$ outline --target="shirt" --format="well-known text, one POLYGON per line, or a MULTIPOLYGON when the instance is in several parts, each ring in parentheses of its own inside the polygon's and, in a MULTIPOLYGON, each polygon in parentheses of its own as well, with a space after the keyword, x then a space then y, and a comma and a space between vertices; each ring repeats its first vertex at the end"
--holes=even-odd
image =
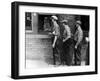
POLYGON ((54 23, 53 32, 53 34, 57 36, 60 36, 60 30, 59 26, 56 22, 52 22, 54 23))
POLYGON ((83 37, 83 32, 80 26, 79 26, 76 31, 74 35, 74 40, 78 41, 76 42, 79 43, 82 41, 83 37))
POLYGON ((63 37, 68 39, 71 38, 71 31, 69 26, 67 25, 65 25, 65 29, 63 35, 63 37))

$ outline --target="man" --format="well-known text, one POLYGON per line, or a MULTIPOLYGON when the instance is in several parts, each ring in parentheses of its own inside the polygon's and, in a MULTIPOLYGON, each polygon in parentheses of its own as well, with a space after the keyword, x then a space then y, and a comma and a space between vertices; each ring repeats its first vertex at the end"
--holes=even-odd
POLYGON ((69 66, 71 66, 73 62, 73 58, 74 48, 74 43, 72 38, 71 37, 71 30, 69 26, 68 25, 68 20, 63 20, 62 23, 63 27, 64 26, 63 39, 63 44, 64 54, 63 58, 64 57, 65 64, 69 66))
POLYGON ((74 36, 75 44, 75 65, 80 65, 81 63, 81 44, 83 37, 83 32, 81 28, 81 21, 77 20, 79 21, 76 21, 75 32, 74 36))
MULTIPOLYGON (((53 54, 58 54, 59 64, 57 65, 61 65, 62 63, 62 56, 61 58, 62 50, 62 40, 60 34, 60 28, 58 24, 57 23, 58 18, 55 16, 51 16, 53 25, 53 31, 52 32, 54 36, 53 41, 52 48, 53 46, 53 51, 57 51, 55 52, 57 53, 53 52, 55 53, 53 54)), ((55 59, 55 55, 54 56, 54 61, 55 59)), ((55 63, 54 62, 54 64, 55 64, 55 63)))

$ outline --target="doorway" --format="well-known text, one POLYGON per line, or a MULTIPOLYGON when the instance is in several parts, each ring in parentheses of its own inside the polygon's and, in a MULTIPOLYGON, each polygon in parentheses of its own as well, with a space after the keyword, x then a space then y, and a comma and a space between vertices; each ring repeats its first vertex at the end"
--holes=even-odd
POLYGON ((49 15, 45 14, 47 15, 43 14, 39 14, 38 17, 38 33, 41 34, 46 34, 50 32, 51 32, 52 27, 51 23, 52 25, 51 20, 51 16, 53 15, 49 15))

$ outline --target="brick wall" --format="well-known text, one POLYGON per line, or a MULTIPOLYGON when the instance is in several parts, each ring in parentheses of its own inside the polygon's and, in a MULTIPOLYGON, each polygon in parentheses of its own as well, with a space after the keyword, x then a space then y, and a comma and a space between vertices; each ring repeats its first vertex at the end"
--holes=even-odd
POLYGON ((49 36, 45 35, 40 35, 26 34, 26 59, 30 59, 35 60, 33 59, 38 60, 45 60, 45 62, 48 57, 48 59, 53 58, 52 55, 53 57, 52 53, 53 55, 52 50, 52 45, 51 47, 52 43, 51 45, 51 40, 49 36))

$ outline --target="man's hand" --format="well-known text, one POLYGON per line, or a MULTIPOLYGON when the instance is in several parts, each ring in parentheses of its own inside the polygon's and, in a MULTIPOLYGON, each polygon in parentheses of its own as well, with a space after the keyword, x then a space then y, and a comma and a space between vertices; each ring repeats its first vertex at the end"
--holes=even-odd
POLYGON ((75 49, 77 49, 77 45, 75 45, 75 49))
POLYGON ((67 40, 63 39, 63 43, 64 42, 67 40))
POLYGON ((55 44, 53 44, 52 46, 54 49, 55 45, 55 44))

